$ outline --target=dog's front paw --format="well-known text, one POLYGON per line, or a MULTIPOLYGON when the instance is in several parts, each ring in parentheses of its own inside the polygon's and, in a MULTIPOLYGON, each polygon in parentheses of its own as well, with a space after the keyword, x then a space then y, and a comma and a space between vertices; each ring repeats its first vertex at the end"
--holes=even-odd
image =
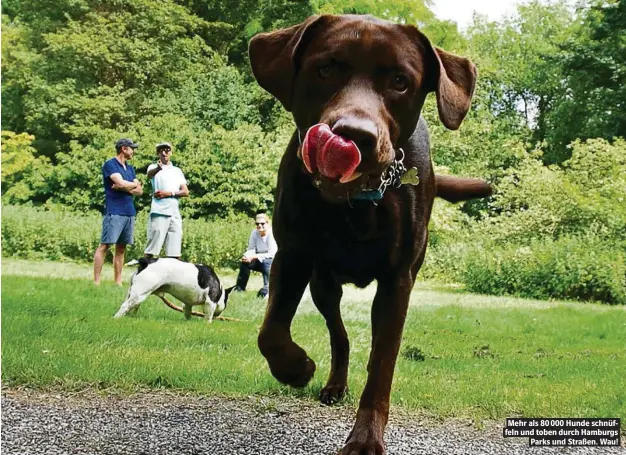
POLYGON ((366 409, 360 409, 357 413, 357 420, 343 448, 338 455, 382 455, 386 454, 383 437, 386 419, 385 415, 379 411, 375 411, 366 409))
POLYGON ((302 350, 303 355, 299 355, 290 357, 285 357, 270 364, 270 368, 273 375, 280 382, 295 388, 301 388, 306 386, 312 378, 316 369, 316 365, 314 361, 307 356, 305 351, 302 350))
POLYGON ((327 384, 320 392, 320 402, 326 405, 330 405, 339 402, 344 397, 348 390, 347 384, 327 384))
POLYGON ((301 388, 307 385, 313 376, 316 369, 315 363, 300 346, 292 342, 279 346, 274 346, 270 349, 266 349, 261 345, 261 350, 268 362, 272 375, 280 382, 297 388, 301 388))

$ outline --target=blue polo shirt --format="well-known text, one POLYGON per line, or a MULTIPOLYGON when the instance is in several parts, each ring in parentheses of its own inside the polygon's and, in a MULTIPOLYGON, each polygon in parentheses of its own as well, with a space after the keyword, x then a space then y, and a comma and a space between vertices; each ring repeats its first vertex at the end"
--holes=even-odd
POLYGON ((127 163, 125 168, 116 158, 112 158, 104 163, 102 170, 105 193, 105 204, 106 214, 129 216, 136 216, 136 210, 133 201, 133 196, 129 193, 125 191, 114 190, 112 187, 113 183, 110 176, 118 172, 124 180, 131 182, 135 180, 136 176, 135 168, 127 163))

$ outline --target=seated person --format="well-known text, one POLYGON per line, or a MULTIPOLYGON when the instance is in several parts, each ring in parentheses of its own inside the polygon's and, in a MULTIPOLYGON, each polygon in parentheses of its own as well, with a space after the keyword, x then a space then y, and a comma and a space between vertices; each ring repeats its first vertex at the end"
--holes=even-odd
POLYGON ((272 261, 277 251, 277 245, 270 228, 269 223, 269 217, 263 213, 259 213, 255 219, 256 229, 252 231, 249 240, 247 250, 242 257, 238 276, 235 291, 244 291, 247 285, 251 270, 261 272, 263 277, 263 286, 258 292, 257 297, 266 298, 268 294, 269 274, 272 261))

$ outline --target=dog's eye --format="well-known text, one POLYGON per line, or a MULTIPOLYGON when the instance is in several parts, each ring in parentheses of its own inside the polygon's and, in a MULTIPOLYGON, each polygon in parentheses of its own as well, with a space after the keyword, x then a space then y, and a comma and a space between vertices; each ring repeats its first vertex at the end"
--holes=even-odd
POLYGON ((403 74, 396 74, 393 79, 392 83, 392 87, 395 91, 400 92, 404 92, 408 89, 409 85, 409 80, 407 76, 403 74))
POLYGON ((331 74, 333 69, 331 64, 324 64, 326 65, 319 66, 317 70, 317 73, 320 78, 323 79, 329 78, 331 74))

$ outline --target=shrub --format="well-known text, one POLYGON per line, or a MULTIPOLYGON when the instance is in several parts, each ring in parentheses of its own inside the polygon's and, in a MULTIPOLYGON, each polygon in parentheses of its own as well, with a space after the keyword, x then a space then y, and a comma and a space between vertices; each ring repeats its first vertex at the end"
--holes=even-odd
MULTIPOLYGON (((4 256, 56 260, 68 259, 86 262, 91 262, 100 238, 102 218, 99 214, 79 215, 74 212, 62 211, 48 211, 22 206, 5 206, 3 210, 2 243, 4 256)), ((193 262, 203 263, 219 267, 236 267, 242 254, 246 250, 248 237, 252 228, 249 218, 234 218, 209 222, 197 220, 184 220, 183 259, 193 262)), ((141 257, 146 244, 147 213, 140 213, 136 220, 134 245, 128 247, 126 257, 133 258, 141 257)))
POLYGON ((617 240, 626 237, 626 205, 624 201, 626 186, 626 142, 620 138, 612 144, 600 139, 572 143, 572 158, 564 163, 562 167, 552 166, 547 167, 542 164, 540 151, 530 154, 515 168, 509 169, 498 183, 496 192, 489 205, 493 216, 482 229, 489 233, 489 237, 503 241, 527 244, 531 239, 550 238, 556 239, 564 236, 585 235, 591 231, 604 238, 617 240))
POLYGON ((436 205, 431 222, 430 246, 421 276, 442 281, 464 282, 469 290, 497 295, 510 294, 538 298, 563 298, 583 300, 600 300, 610 303, 625 303, 626 207, 624 200, 626 185, 626 141, 617 138, 613 144, 600 139, 572 143, 572 158, 559 166, 545 166, 541 161, 541 152, 537 151, 522 157, 515 167, 506 170, 496 184, 496 191, 488 204, 488 216, 478 220, 450 211, 449 206, 436 205))
POLYGON ((33 147, 34 136, 25 133, 17 134, 11 131, 2 131, 1 135, 2 141, 2 163, 1 178, 4 201, 19 204, 28 203, 41 195, 33 189, 40 185, 51 173, 48 158, 41 156, 37 156, 37 152, 33 147))
POLYGON ((468 290, 480 293, 500 295, 508 294, 540 299, 557 299, 596 300, 613 304, 626 304, 626 245, 611 243, 592 237, 565 237, 557 240, 546 239, 533 241, 528 246, 508 245, 476 248, 464 258, 464 270, 460 275, 468 290))

